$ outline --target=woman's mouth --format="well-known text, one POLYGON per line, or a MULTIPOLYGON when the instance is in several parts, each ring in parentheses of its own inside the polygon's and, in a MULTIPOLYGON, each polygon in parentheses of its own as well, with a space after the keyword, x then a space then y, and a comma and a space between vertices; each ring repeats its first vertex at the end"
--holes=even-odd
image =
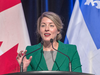
POLYGON ((44 36, 46 37, 48 37, 52 34, 48 33, 45 33, 44 36))

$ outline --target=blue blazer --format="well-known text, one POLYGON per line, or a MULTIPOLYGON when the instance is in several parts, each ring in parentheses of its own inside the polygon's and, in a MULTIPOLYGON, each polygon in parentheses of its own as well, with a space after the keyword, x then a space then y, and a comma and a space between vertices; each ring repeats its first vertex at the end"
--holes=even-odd
MULTIPOLYGON (((65 44, 60 41, 57 42, 59 43, 58 50, 67 55, 68 55, 71 61, 72 68, 71 66, 72 69, 72 72, 82 72, 81 67, 80 59, 78 54, 77 49, 75 45, 65 44)), ((28 65, 27 71, 48 71, 48 70, 45 59, 43 53, 43 46, 41 49, 25 57, 27 57, 28 60, 31 55, 32 57, 32 59, 29 66, 28 65)), ((67 57, 64 55, 58 52, 57 53, 55 61, 57 63, 54 63, 52 70, 53 71, 69 71, 69 61, 68 57, 67 57)), ((27 46, 26 48, 28 54, 29 53, 39 48, 40 48, 41 44, 40 42, 39 44, 31 46, 27 46)))

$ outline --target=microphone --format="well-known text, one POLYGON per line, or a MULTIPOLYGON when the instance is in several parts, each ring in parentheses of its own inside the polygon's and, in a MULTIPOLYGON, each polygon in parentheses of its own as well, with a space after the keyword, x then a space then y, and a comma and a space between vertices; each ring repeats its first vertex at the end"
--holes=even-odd
POLYGON ((51 52, 53 63, 54 61, 57 66, 59 71, 60 71, 59 67, 56 61, 54 60, 53 55, 53 51, 51 51, 51 52))
POLYGON ((53 47, 53 39, 50 39, 51 45, 52 43, 52 48, 56 51, 66 56, 67 58, 68 56, 69 62, 69 72, 71 72, 71 62, 69 56, 57 50, 53 47))
POLYGON ((20 72, 23 72, 23 61, 24 57, 28 55, 37 51, 42 48, 43 42, 44 41, 41 41, 41 45, 40 48, 37 49, 29 53, 24 55, 21 62, 20 68, 20 72))

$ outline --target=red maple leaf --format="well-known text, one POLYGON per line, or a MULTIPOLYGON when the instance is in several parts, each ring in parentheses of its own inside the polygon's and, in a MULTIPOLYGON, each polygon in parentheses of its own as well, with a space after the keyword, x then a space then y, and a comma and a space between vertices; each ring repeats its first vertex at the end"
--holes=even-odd
POLYGON ((18 44, 16 45, 2 55, 0 57, 0 75, 5 74, 17 72, 21 71, 20 70, 20 68, 18 63, 16 59, 17 54, 18 44))
POLYGON ((3 42, 0 42, 0 47, 2 43, 3 42))

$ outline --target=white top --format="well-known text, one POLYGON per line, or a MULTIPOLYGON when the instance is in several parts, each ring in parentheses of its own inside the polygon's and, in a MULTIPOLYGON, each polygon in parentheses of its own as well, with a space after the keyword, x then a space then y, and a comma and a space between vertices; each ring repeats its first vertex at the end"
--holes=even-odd
POLYGON ((54 63, 55 62, 56 54, 57 56, 57 51, 44 51, 44 54, 43 52, 45 60, 49 71, 51 71, 54 63))

